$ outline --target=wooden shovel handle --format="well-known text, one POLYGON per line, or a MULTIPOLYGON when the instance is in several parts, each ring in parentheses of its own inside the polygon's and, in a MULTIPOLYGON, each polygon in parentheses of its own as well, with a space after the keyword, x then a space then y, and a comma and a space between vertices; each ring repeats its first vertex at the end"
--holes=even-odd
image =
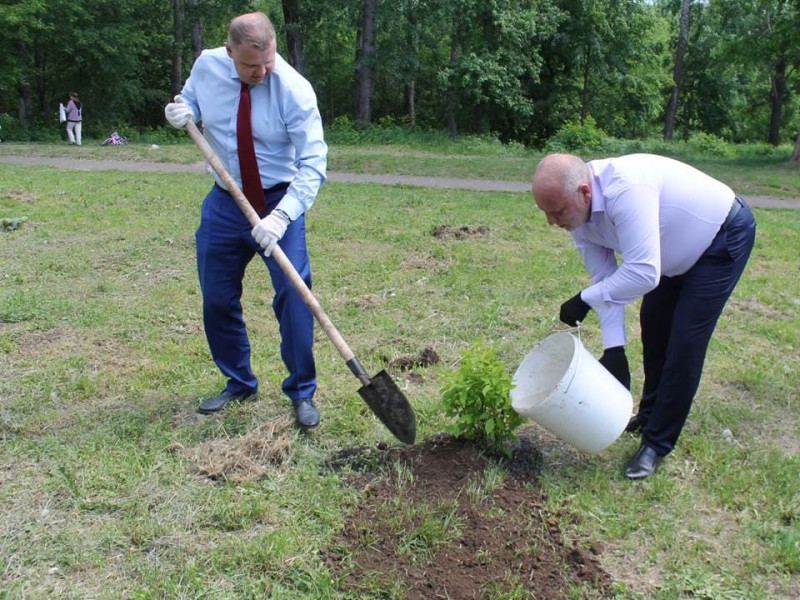
MULTIPOLYGON (((275 260, 294 286, 344 360, 350 363, 354 358, 353 352, 328 317, 317 300, 278 244, 276 244, 270 256, 275 260)), ((217 156, 195 124, 190 120, 186 126, 187 131, 210 165, 223 181, 227 189, 252 226, 255 227, 261 220, 235 181, 217 156)))

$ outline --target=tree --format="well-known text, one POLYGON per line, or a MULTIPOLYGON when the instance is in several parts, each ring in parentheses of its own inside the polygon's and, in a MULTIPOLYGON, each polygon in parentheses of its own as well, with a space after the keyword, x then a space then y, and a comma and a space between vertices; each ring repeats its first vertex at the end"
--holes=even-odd
POLYGON ((371 105, 375 82, 375 68, 377 51, 376 40, 376 26, 377 0, 363 0, 363 7, 361 24, 358 32, 355 68, 355 93, 354 120, 357 126, 364 127, 370 124, 372 113, 371 105))
POLYGON ((286 31, 286 35, 287 51, 289 62, 299 73, 304 73, 303 40, 300 13, 300 0, 282 0, 283 15, 286 31))
POLYGON ((406 3, 403 13, 406 23, 405 29, 406 33, 405 39, 406 49, 404 55, 406 59, 403 63, 402 70, 404 93, 404 105, 405 113, 409 125, 414 126, 416 122, 416 82, 419 65, 418 52, 419 54, 420 27, 417 15, 419 4, 416 0, 411 0, 406 3))
POLYGON ((191 33, 192 65, 202 52, 203 46, 201 18, 198 4, 200 0, 188 0, 189 14, 191 25, 191 33))
POLYGON ((541 121, 544 130, 536 137, 547 138, 565 122, 591 116, 602 130, 618 137, 643 137, 654 133, 656 120, 663 114, 664 100, 663 92, 668 84, 668 73, 665 66, 669 29, 659 7, 637 0, 563 0, 557 3, 562 12, 555 37, 541 49, 544 62, 541 84, 536 91, 536 102, 548 109, 541 121))
POLYGON ((672 140, 673 138, 675 119, 684 73, 684 59, 688 44, 689 12, 693 0, 682 0, 679 21, 679 30, 676 48, 674 68, 673 71, 673 84, 665 116, 665 120, 663 136, 664 140, 672 140))
POLYGON ((184 6, 182 0, 172 0, 173 16, 173 39, 172 70, 171 87, 173 96, 180 93, 183 84, 182 71, 183 41, 184 17, 184 6))
POLYGON ((714 4, 721 15, 721 23, 727 36, 724 50, 727 59, 747 68, 755 67, 761 78, 763 96, 767 103, 769 112, 766 139, 768 143, 775 145, 780 144, 780 132, 783 120, 783 109, 789 98, 790 82, 800 68, 800 37, 797 33, 800 26, 800 3, 796 0, 719 0, 714 4))

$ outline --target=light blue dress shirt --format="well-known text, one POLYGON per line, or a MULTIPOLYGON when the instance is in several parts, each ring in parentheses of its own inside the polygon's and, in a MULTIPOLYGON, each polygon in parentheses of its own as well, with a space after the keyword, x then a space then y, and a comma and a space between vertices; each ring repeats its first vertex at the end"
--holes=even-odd
MULTIPOLYGON (((252 125, 255 149, 262 185, 266 189, 280 183, 290 182, 290 186, 278 206, 294 221, 311 207, 326 177, 327 149, 315 93, 309 82, 276 53, 274 69, 262 82, 250 88, 252 125)), ((236 125, 241 85, 234 63, 224 47, 204 51, 195 62, 180 95, 192 108, 196 121, 202 121, 205 138, 237 183, 242 186, 236 134, 236 125)), ((217 183, 224 189, 225 185, 218 175, 214 174, 217 183)))

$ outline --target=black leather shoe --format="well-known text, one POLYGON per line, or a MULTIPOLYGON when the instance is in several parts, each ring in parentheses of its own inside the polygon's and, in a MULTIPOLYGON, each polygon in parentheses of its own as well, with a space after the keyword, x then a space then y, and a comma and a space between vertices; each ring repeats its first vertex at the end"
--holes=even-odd
POLYGON ((625 431, 630 432, 637 432, 642 430, 646 424, 646 420, 641 414, 636 414, 630 418, 629 422, 625 428, 625 431))
POLYGON ((209 414, 221 411, 231 402, 241 401, 251 399, 255 399, 256 394, 234 394, 226 390, 216 397, 205 401, 198 407, 197 411, 202 414, 209 414))
POLYGON ((645 478, 655 473, 663 458, 656 453, 652 448, 642 444, 635 454, 627 464, 624 471, 625 476, 630 479, 640 479, 645 478))
POLYGON ((317 427, 320 422, 320 416, 318 411, 313 402, 313 399, 305 399, 294 402, 295 419, 298 426, 305 429, 311 429, 317 427))

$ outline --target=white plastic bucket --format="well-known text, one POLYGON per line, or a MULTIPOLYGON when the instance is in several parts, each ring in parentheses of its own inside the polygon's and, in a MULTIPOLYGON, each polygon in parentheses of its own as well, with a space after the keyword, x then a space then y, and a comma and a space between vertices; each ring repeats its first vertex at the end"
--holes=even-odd
POLYGON ((629 391, 595 359, 578 338, 566 331, 549 335, 527 354, 513 377, 514 387, 511 392, 512 407, 518 414, 530 418, 558 437, 583 452, 593 454, 601 451, 613 443, 625 429, 632 411, 632 397, 629 391))

